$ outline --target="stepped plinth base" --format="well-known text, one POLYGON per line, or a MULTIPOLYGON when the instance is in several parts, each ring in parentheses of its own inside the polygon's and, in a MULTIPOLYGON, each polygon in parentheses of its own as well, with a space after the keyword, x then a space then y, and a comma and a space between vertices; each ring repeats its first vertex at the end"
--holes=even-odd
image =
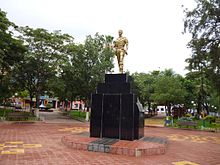
POLYGON ((131 141, 115 139, 107 138, 98 138, 88 137, 88 133, 85 134, 71 135, 70 135, 62 137, 61 142, 66 146, 75 150, 79 150, 97 152, 120 155, 128 156, 132 156, 136 157, 143 156, 160 155, 165 154, 167 147, 167 139, 166 139, 159 137, 144 137, 138 140, 131 141))

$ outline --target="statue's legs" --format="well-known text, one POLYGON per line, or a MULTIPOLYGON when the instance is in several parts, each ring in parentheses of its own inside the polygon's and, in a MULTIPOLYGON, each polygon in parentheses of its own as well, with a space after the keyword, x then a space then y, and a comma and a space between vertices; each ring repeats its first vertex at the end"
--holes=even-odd
POLYGON ((119 52, 118 50, 116 54, 118 63, 119 71, 121 73, 123 73, 123 65, 124 55, 125 55, 123 50, 120 50, 119 52))
POLYGON ((118 67, 120 66, 120 53, 116 54, 117 57, 118 67))
POLYGON ((124 56, 124 52, 120 52, 119 59, 118 64, 119 62, 119 72, 122 73, 123 73, 123 62, 124 56))

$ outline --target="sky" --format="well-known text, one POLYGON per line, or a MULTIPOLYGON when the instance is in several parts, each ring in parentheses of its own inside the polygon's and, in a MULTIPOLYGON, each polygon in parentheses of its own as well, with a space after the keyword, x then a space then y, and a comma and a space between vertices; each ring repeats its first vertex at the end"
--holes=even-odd
MULTIPOLYGON (((194 0, 109 0, 0 0, 0 8, 7 13, 7 18, 19 26, 28 26, 34 28, 43 28, 50 31, 57 30, 61 30, 62 33, 67 33, 74 37, 76 43, 82 43, 88 35, 93 35, 97 32, 104 35, 112 35, 115 40, 118 36, 118 30, 122 29, 124 33, 123 34, 129 41, 128 55, 124 58, 124 70, 131 73, 138 72, 148 73, 154 70, 159 70, 172 69, 175 73, 183 75, 187 74, 185 59, 190 57, 191 52, 186 46, 190 39, 190 34, 181 34, 184 30, 184 26, 183 22, 184 16, 182 5, 191 9, 193 8, 195 4, 194 0)), ((116 56, 114 60, 115 65, 114 72, 118 72, 116 56)))

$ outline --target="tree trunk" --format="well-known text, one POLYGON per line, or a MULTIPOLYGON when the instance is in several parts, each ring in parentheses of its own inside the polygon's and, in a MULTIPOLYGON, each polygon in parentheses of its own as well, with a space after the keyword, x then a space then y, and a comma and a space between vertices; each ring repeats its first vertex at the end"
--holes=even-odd
POLYGON ((70 110, 72 110, 73 100, 72 98, 70 101, 70 110))
POLYGON ((207 112, 207 115, 209 115, 209 107, 207 103, 206 102, 204 106, 207 112))
POLYGON ((167 103, 165 107, 165 111, 167 108, 167 115, 170 116, 171 116, 171 104, 169 103, 167 103))
POLYGON ((37 92, 36 97, 36 107, 38 110, 39 106, 39 94, 37 92))
POLYGON ((33 96, 34 98, 32 91, 30 90, 28 90, 30 99, 30 112, 32 115, 33 116, 34 116, 33 103, 33 96))
POLYGON ((199 94, 197 101, 197 115, 199 115, 201 113, 202 105, 201 95, 199 94))
POLYGON ((68 101, 69 100, 65 99, 64 104, 65 111, 67 111, 68 105, 68 101))
POLYGON ((151 103, 148 99, 147 103, 148 105, 148 110, 152 109, 151 108, 151 103))
POLYGON ((33 117, 34 115, 33 102, 33 97, 34 96, 30 95, 30 111, 32 115, 33 117))

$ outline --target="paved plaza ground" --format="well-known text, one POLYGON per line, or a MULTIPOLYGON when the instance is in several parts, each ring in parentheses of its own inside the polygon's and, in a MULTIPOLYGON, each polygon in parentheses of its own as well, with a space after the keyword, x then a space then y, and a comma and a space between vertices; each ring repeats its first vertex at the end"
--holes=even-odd
POLYGON ((77 121, 64 119, 64 118, 56 120, 54 116, 50 121, 38 122, 32 123, 4 122, 0 122, 0 165, 100 165, 140 165, 144 164, 149 165, 220 165, 220 133, 187 130, 155 127, 145 127, 145 136, 167 137, 169 142, 165 155, 153 156, 131 157, 104 153, 75 150, 68 148, 61 143, 61 138, 64 136, 82 132, 89 131, 89 123, 85 122, 85 123, 77 121))

